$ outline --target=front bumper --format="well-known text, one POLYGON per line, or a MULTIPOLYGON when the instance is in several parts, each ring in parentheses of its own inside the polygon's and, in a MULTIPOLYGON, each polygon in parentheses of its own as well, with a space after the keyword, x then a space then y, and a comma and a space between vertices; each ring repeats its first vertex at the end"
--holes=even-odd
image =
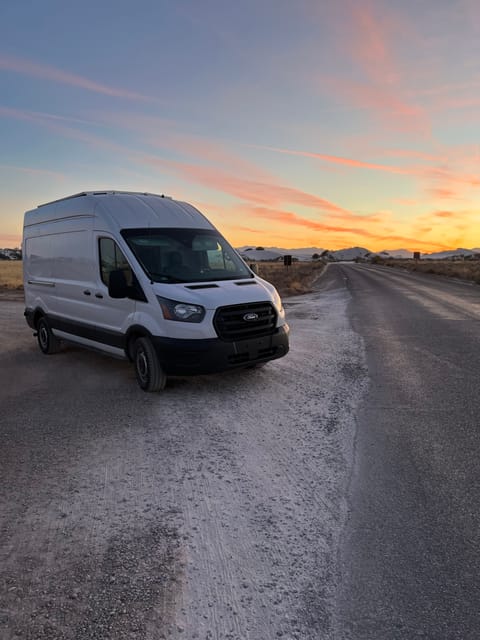
POLYGON ((198 340, 165 338, 152 336, 152 340, 162 367, 167 375, 189 375, 214 373, 264 362, 285 356, 289 351, 288 324, 276 329, 272 335, 231 342, 224 341, 217 338, 198 340))

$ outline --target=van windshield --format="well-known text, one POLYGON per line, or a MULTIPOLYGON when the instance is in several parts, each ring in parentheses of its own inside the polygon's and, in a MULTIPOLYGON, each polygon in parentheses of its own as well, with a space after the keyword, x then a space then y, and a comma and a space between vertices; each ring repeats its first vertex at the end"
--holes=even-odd
POLYGON ((165 283, 198 282, 250 278, 254 276, 237 253, 216 230, 176 228, 148 228, 144 229, 125 229, 120 232, 151 281, 165 283))

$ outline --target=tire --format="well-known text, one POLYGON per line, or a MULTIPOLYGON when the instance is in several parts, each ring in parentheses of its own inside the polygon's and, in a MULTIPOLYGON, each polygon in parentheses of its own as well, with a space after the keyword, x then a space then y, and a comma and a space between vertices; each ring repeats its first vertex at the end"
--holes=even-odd
POLYGON ((153 392, 163 390, 166 384, 166 376, 162 369, 154 348, 149 338, 145 337, 141 337, 135 341, 133 351, 133 359, 137 381, 141 389, 147 392, 153 392))
POLYGON ((59 352, 61 344, 59 339, 54 336, 45 317, 41 317, 38 322, 36 327, 37 339, 40 350, 45 354, 49 355, 59 352))

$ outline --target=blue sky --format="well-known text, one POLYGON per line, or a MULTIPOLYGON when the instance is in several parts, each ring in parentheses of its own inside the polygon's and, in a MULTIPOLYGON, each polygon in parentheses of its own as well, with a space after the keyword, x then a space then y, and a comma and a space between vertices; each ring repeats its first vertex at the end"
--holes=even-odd
POLYGON ((105 188, 162 192, 198 205, 235 245, 314 246, 335 249, 358 244, 376 250, 402 247, 422 251, 480 245, 480 5, 473 1, 328 1, 152 2, 46 2, 7 3, 0 10, 0 246, 12 246, 20 243, 23 212, 37 204, 83 190, 105 188))

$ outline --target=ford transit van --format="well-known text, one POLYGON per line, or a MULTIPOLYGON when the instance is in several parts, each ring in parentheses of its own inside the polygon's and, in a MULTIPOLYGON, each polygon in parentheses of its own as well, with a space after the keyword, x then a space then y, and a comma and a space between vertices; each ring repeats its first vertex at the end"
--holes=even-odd
POLYGON ((138 384, 144 391, 157 391, 164 387, 168 376, 219 372, 238 367, 254 366, 286 355, 289 349, 288 330, 281 300, 274 287, 254 273, 203 214, 190 204, 161 195, 115 191, 80 193, 45 204, 26 212, 24 217, 23 258, 26 320, 35 333, 41 351, 46 354, 57 353, 63 340, 96 349, 133 361, 138 384))

